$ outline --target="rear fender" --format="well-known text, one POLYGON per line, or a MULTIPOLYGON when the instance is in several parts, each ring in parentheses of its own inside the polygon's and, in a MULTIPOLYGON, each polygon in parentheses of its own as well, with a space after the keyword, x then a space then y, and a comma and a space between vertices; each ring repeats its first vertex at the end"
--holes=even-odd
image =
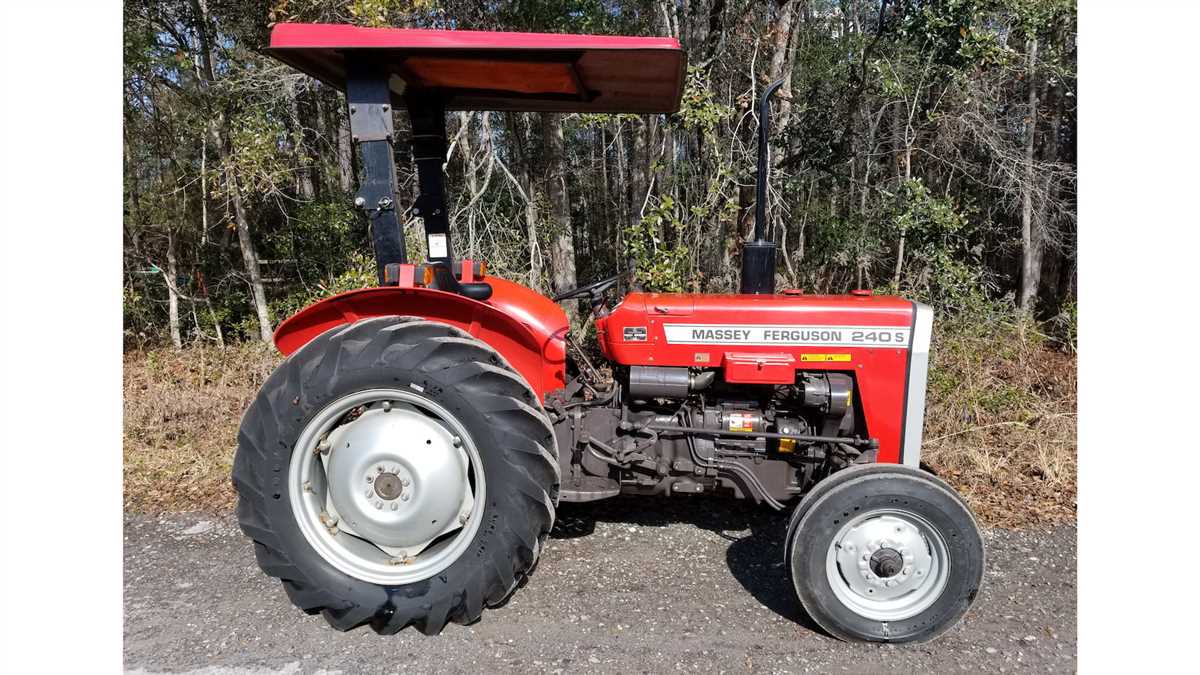
POLYGON ((495 277, 486 279, 493 287, 493 297, 484 303, 455 294, 422 287, 377 287, 360 289, 333 296, 307 307, 281 323, 274 334, 274 343, 284 355, 291 355, 317 336, 335 327, 378 316, 414 316, 458 327, 495 349, 523 376, 544 402, 546 394, 565 387, 565 336, 569 325, 565 313, 555 303, 526 287, 495 277))

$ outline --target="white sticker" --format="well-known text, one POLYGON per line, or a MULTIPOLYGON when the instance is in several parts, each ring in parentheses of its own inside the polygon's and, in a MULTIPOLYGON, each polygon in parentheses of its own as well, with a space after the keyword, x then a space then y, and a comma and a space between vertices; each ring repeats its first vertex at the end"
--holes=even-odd
POLYGON ((792 346, 909 347, 910 329, 906 327, 853 326, 750 325, 732 325, 664 324, 666 342, 673 344, 721 344, 753 346, 787 345, 792 346))
POLYGON ((430 258, 442 258, 447 256, 447 240, 445 234, 430 234, 428 237, 428 253, 430 258))

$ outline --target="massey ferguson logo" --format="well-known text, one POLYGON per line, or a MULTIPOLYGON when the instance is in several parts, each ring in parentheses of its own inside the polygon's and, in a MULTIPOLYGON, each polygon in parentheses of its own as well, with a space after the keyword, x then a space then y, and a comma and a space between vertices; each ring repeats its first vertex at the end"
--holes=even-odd
POLYGON ((718 325, 666 324, 664 328, 667 342, 673 344, 721 344, 751 346, 838 346, 861 347, 908 347, 910 340, 910 328, 803 326, 769 325, 718 325))

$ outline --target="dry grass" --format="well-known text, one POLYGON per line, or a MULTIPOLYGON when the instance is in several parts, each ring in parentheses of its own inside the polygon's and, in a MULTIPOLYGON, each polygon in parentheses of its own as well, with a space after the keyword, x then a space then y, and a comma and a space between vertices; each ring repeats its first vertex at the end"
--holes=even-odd
MULTIPOLYGON (((1075 358, 1047 348, 1037 339, 1022 340, 1015 332, 975 326, 938 326, 925 431, 927 461, 963 494, 983 521, 993 525, 1016 526, 1073 519, 1076 511, 1075 358)), ((222 511, 232 507, 235 499, 229 478, 240 417, 261 384, 281 357, 265 345, 251 344, 222 349, 206 348, 130 352, 124 358, 125 509, 143 512, 183 510, 222 511)))
POLYGON ((124 360, 124 500, 126 510, 146 512, 185 510, 219 511, 232 508, 236 497, 229 479, 240 419, 259 387, 281 359, 272 347, 257 343, 226 348, 198 347, 179 352, 167 349, 126 353, 124 360))
POLYGON ((992 525, 1017 526, 1074 520, 1076 512, 1076 361, 1073 356, 1050 348, 1040 337, 1028 330, 1023 337, 1016 328, 1000 326, 945 326, 936 334, 925 427, 924 459, 961 492, 977 514, 992 525))

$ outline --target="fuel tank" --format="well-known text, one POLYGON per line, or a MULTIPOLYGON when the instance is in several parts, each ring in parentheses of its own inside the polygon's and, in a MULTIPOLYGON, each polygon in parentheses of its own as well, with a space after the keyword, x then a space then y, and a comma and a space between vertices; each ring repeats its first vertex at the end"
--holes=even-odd
POLYGON ((749 385, 794 385, 798 370, 828 370, 850 373, 871 435, 880 439, 880 461, 900 461, 905 440, 916 441, 914 458, 919 451, 932 317, 931 308, 902 298, 861 293, 842 296, 807 295, 787 292, 773 295, 728 295, 629 293, 607 316, 597 321, 598 339, 606 357, 619 364, 686 367, 717 370, 726 383, 749 385))

